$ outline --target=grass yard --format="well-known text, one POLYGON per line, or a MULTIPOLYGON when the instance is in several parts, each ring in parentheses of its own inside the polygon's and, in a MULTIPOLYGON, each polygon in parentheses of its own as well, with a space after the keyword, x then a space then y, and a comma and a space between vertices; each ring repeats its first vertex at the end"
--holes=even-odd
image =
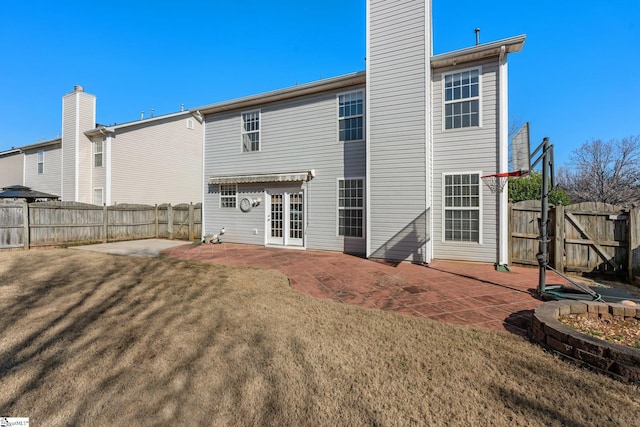
POLYGON ((33 426, 92 425, 323 425, 578 426, 636 425, 640 417, 640 389, 566 364, 519 337, 312 299, 289 288, 286 278, 277 272, 224 267, 165 258, 156 259, 115 256, 65 249, 0 253, 0 416, 29 417, 33 426))

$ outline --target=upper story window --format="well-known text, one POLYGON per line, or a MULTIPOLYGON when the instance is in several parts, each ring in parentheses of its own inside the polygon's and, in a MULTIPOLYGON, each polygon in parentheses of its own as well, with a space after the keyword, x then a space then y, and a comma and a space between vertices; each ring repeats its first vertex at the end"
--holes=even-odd
POLYGON ((220 208, 236 208, 237 200, 237 184, 220 184, 220 208))
POLYGON ((244 113, 242 113, 242 151, 247 152, 260 151, 260 110, 244 113))
POLYGON ((472 242, 476 242, 480 243, 480 229, 481 223, 480 212, 480 173, 464 173, 460 174, 444 174, 444 241, 472 242))
POLYGON ((103 165, 103 152, 104 138, 99 138, 94 140, 93 146, 94 162, 94 167, 102 167, 103 165))
POLYGON ((39 174, 43 174, 44 170, 44 150, 38 150, 37 155, 37 173, 39 174))
POLYGON ((364 139, 364 95, 363 91, 357 91, 338 95, 338 109, 339 131, 339 141, 360 141, 364 139))
POLYGON ((480 69, 473 69, 465 71, 444 75, 444 89, 445 129, 454 129, 480 126, 480 69))

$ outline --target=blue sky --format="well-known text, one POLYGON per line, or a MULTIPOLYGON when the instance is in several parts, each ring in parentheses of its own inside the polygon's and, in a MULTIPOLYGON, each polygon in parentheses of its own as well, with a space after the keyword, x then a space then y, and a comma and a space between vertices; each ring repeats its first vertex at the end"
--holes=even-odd
MULTIPOLYGON (((365 0, 259 1, 206 0, 199 2, 157 1, 28 1, 6 0, 0 8, 0 151, 57 137, 61 130, 61 97, 78 84, 97 97, 97 121, 104 124, 121 123, 139 119, 141 110, 148 116, 152 107, 157 115, 179 111, 181 103, 190 108, 358 71, 365 69, 365 0)), ((571 152, 593 138, 611 139, 640 134, 640 53, 639 42, 640 0, 568 2, 543 0, 522 2, 510 0, 433 0, 434 53, 441 53, 474 45, 474 28, 480 27, 482 43, 521 34, 528 34, 523 51, 509 57, 510 123, 530 122, 533 147, 548 135, 556 148, 557 164, 567 163, 571 152)))

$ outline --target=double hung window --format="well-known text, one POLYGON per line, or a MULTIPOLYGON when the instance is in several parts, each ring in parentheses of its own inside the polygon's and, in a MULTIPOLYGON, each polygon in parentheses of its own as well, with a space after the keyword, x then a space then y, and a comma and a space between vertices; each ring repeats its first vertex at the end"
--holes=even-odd
POLYGON ((466 173, 464 174, 444 174, 444 240, 449 241, 472 242, 480 242, 480 173, 466 173))
POLYGON ((93 144, 94 148, 94 167, 102 167, 103 165, 103 150, 105 138, 98 138, 96 139, 95 139, 93 144))
POLYGON ((360 141, 364 139, 364 94, 362 91, 347 93, 338 95, 338 109, 339 131, 339 141, 360 141))
POLYGON ((338 182, 338 235, 348 237, 363 237, 364 217, 364 194, 363 179, 340 179, 338 182))
POLYGON ((444 75, 444 107, 445 129, 454 129, 480 126, 480 69, 472 69, 470 70, 444 75))
POLYGON ((44 150, 39 150, 37 153, 37 173, 39 174, 43 174, 44 172, 44 150))
POLYGON ((242 152, 249 152, 260 151, 260 111, 253 111, 251 112, 242 113, 242 152))

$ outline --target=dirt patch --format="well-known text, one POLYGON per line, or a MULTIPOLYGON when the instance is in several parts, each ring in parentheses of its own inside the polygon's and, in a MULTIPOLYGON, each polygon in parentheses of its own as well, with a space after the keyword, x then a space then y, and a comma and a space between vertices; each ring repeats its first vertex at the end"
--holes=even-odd
POLYGON ((284 276, 272 271, 232 268, 165 258, 135 258, 61 249, 0 254, 0 416, 28 416, 34 425, 363 425, 428 425, 561 426, 634 425, 640 416, 640 395, 638 387, 570 366, 516 336, 312 299, 292 290, 284 276))
POLYGON ((614 318, 610 319, 592 318, 570 314, 571 315, 562 316, 558 318, 560 322, 576 330, 595 337, 614 343, 628 346, 634 348, 640 348, 640 321, 635 318, 614 318))

